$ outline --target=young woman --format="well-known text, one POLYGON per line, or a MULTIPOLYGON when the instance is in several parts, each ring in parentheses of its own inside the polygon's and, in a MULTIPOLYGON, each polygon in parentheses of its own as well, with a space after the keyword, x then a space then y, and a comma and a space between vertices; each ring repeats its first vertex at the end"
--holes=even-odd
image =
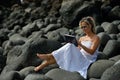
POLYGON ((79 23, 80 28, 81 28, 86 35, 82 37, 81 36, 78 42, 78 47, 77 47, 73 44, 72 43, 68 43, 62 47, 57 50, 54 51, 50 54, 37 54, 37 55, 39 58, 44 60, 43 63, 42 63, 33 70, 38 71, 42 69, 48 65, 55 63, 57 63, 61 69, 62 69, 73 72, 74 71, 76 71, 80 73, 80 75, 84 77, 85 78, 87 78, 87 70, 90 64, 96 61, 98 53, 97 50, 98 52, 98 46, 99 48, 100 41, 99 37, 95 34, 94 28, 95 26, 95 22, 93 18, 88 16, 89 17, 84 17, 79 23))

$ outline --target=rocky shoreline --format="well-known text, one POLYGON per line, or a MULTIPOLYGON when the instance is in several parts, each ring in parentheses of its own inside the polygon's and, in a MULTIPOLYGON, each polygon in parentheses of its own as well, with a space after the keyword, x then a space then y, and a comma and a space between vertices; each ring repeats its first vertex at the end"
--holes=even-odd
POLYGON ((39 65, 42 61, 36 57, 36 53, 49 53, 59 48, 65 44, 64 38, 63 34, 68 34, 75 35, 77 39, 83 35, 84 35, 82 31, 79 29, 79 25, 78 24, 80 19, 85 16, 93 16, 95 19, 97 24, 96 25, 95 30, 97 34, 100 38, 101 40, 101 44, 99 49, 99 53, 100 53, 96 62, 92 64, 91 65, 88 70, 88 78, 87 80, 119 80, 120 78, 120 23, 120 1, 118 0, 23 0, 24 4, 19 1, 11 0, 2 0, 4 1, 0 3, 0 80, 86 80, 80 77, 78 73, 66 71, 59 69, 57 64, 50 65, 39 72, 34 72, 33 70, 35 66, 39 65), (65 74, 66 76, 63 75, 65 74))

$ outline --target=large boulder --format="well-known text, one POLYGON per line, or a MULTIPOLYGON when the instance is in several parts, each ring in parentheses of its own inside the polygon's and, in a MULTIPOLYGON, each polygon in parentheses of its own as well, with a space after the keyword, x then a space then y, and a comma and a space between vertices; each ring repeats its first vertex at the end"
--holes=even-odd
POLYGON ((119 74, 120 76, 120 60, 118 63, 112 66, 106 70, 105 71, 102 76, 101 79, 102 80, 119 80, 120 78, 119 74))
POLYGON ((103 51, 103 50, 105 47, 107 43, 111 38, 110 37, 107 33, 103 32, 97 34, 100 38, 100 42, 101 40, 100 44, 99 51, 103 51))
POLYGON ((115 62, 114 61, 106 60, 99 60, 97 61, 92 64, 91 65, 88 70, 88 78, 95 78, 99 79, 102 75, 105 70, 113 65, 114 65, 115 62))
POLYGON ((109 40, 106 45, 103 51, 103 53, 109 57, 109 58, 114 56, 119 55, 120 49, 120 42, 116 40, 109 40))
MULTIPOLYGON (((80 0, 74 0, 76 1, 70 0, 63 0, 60 10, 59 10, 61 15, 63 16, 64 22, 66 24, 74 26, 78 25, 79 20, 84 16, 91 15, 96 19, 97 19, 96 22, 100 22, 98 20, 100 19, 98 19, 100 15, 99 14, 99 9, 96 9, 100 6, 95 4, 97 4, 97 1, 95 2, 86 1, 80 0)), ((101 3, 99 0, 98 2, 101 3)), ((70 27, 69 25, 68 27, 70 27)))
POLYGON ((41 74, 42 75, 38 74, 30 74, 23 80, 53 80, 51 79, 50 78, 45 76, 41 74))
POLYGON ((71 72, 57 68, 55 69, 53 69, 46 73, 45 76, 46 76, 52 79, 53 80, 85 80, 79 73, 75 72, 71 72))
POLYGON ((0 80, 22 80, 22 79, 18 72, 16 71, 11 71, 3 75, 0 75, 0 80))

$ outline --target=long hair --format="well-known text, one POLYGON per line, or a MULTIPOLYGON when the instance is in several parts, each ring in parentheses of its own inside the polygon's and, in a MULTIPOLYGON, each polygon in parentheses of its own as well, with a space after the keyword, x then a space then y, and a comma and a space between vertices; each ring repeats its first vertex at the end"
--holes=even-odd
POLYGON ((95 21, 93 17, 89 16, 82 18, 80 22, 79 21, 81 27, 81 23, 84 22, 85 22, 91 25, 91 30, 94 34, 95 32, 95 28, 96 24, 95 26, 95 21))

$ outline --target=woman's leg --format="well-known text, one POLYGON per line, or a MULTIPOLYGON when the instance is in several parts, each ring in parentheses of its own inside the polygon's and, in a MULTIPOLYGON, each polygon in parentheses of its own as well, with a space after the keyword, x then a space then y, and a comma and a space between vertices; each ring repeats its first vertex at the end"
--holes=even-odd
POLYGON ((37 54, 37 55, 39 58, 44 60, 40 65, 34 68, 35 71, 38 71, 51 64, 57 63, 56 62, 52 54, 37 54))

